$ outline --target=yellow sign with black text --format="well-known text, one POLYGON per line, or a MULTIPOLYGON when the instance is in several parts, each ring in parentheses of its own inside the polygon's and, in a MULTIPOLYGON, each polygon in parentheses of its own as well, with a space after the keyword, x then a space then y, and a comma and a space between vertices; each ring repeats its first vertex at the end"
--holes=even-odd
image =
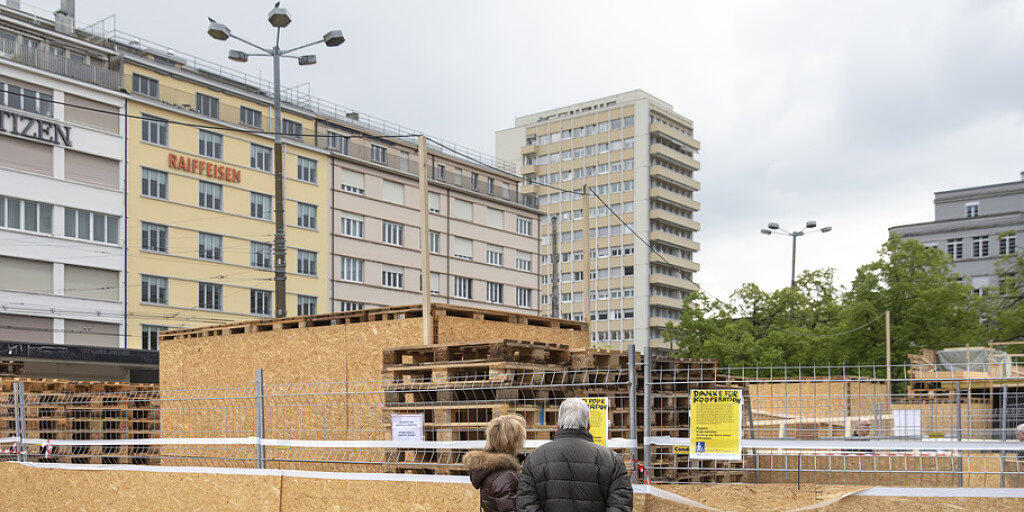
POLYGON ((590 433, 593 437, 594 443, 603 446, 607 446, 608 430, 608 414, 609 400, 606 396, 602 398, 582 398, 588 406, 590 414, 590 433))
POLYGON ((689 457, 695 459, 740 461, 741 457, 740 447, 741 429, 742 394, 740 389, 723 389, 719 390, 690 390, 690 429, 689 457))

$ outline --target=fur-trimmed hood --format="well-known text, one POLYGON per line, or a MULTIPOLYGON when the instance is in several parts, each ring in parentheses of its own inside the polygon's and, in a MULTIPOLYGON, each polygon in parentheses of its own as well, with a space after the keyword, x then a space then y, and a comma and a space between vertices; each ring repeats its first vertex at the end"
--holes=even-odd
POLYGON ((521 470, 521 466, 516 457, 506 454, 481 451, 470 451, 464 455, 462 461, 469 471, 472 484, 476 488, 480 488, 483 484, 484 480, 492 473, 498 471, 512 471, 518 474, 521 470))

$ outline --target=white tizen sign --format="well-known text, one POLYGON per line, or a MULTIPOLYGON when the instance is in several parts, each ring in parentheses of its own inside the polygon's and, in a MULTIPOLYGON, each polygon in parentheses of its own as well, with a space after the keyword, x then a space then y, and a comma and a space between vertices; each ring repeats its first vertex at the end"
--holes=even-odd
POLYGON ((72 147, 69 126, 58 124, 52 121, 5 110, 0 110, 0 132, 33 139, 52 144, 72 147))
POLYGON ((416 442, 424 442, 424 416, 421 412, 420 414, 392 414, 391 419, 392 441, 416 442))

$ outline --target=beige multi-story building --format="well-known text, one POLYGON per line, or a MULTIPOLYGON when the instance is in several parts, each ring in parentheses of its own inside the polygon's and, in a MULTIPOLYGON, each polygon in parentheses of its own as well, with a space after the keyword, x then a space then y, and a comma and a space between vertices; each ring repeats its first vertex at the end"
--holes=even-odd
POLYGON ((692 276, 700 268, 693 258, 700 245, 693 239, 700 226, 693 218, 701 205, 692 198, 700 184, 693 178, 700 165, 695 158, 700 143, 693 138, 693 122, 674 112, 672 106, 645 92, 637 90, 518 117, 514 127, 496 133, 496 154, 502 160, 521 161, 526 193, 535 194, 544 214, 541 221, 541 311, 567 318, 590 321, 592 343, 597 346, 660 345, 665 324, 679 317, 684 296, 697 289, 692 276))

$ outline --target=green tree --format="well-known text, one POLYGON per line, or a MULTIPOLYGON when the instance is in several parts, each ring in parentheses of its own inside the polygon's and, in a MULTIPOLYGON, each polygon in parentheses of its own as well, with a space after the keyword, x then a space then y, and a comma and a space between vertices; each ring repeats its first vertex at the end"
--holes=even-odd
MULTIPOLYGON (((994 287, 987 290, 984 299, 986 307, 985 315, 991 330, 991 337, 997 341, 1006 341, 1024 338, 1024 254, 1015 254, 1011 253, 1004 256, 996 265, 996 272, 998 276, 998 284, 994 287)), ((1016 233, 1011 231, 1000 235, 1011 235, 1016 233)))

